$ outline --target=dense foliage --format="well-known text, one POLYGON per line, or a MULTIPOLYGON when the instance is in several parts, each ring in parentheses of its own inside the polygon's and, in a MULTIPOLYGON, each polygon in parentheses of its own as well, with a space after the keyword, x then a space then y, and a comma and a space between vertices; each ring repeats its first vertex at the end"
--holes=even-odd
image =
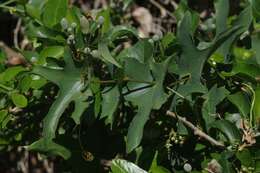
MULTIPOLYGON (((228 0, 214 0, 215 14, 205 20, 200 20, 199 14, 190 8, 186 1, 181 1, 177 9, 172 15, 176 15, 177 25, 176 33, 170 32, 148 38, 141 38, 135 28, 123 23, 110 7, 95 12, 83 13, 80 8, 71 5, 65 0, 11 0, 3 2, 0 6, 22 19, 27 37, 31 44, 24 50, 18 50, 24 58, 24 64, 11 66, 6 63, 8 57, 2 49, 0 56, 0 123, 1 127, 0 136, 1 151, 5 151, 10 146, 23 146, 27 150, 39 152, 48 156, 63 157, 63 170, 75 172, 99 172, 101 164, 107 164, 113 173, 129 173, 149 171, 153 173, 186 172, 210 172, 214 173, 245 172, 260 172, 259 126, 260 122, 260 41, 259 34, 260 4, 258 0, 241 1, 239 12, 231 15, 228 0)), ((124 9, 130 5, 130 1, 123 1, 124 9)))

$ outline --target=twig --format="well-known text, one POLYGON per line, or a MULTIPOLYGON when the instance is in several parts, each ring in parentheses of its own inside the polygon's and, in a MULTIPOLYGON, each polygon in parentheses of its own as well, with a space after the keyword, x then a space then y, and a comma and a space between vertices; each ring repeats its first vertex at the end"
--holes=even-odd
POLYGON ((10 13, 16 13, 14 12, 24 13, 24 11, 18 8, 13 7, 4 5, 2 4, 0 4, 0 8, 9 10, 10 13))
POLYGON ((175 10, 178 8, 178 4, 173 0, 170 1, 170 2, 172 6, 173 6, 175 10))
POLYGON ((208 141, 212 144, 219 147, 224 148, 225 146, 221 142, 217 141, 213 138, 205 133, 197 127, 183 117, 181 117, 170 111, 166 111, 168 112, 166 114, 179 120, 188 127, 192 129, 193 130, 195 135, 200 136, 202 138, 203 138, 208 141))
POLYGON ((174 15, 172 15, 172 13, 165 8, 160 4, 154 0, 150 0, 151 3, 161 11, 161 13, 164 13, 162 11, 167 12, 165 13, 176 21, 176 19, 174 15))
POLYGON ((18 39, 19 33, 21 26, 22 21, 20 17, 17 22, 16 26, 14 30, 14 38, 13 42, 14 40, 14 45, 16 49, 19 49, 18 39))
POLYGON ((183 99, 187 99, 185 97, 178 92, 174 90, 169 87, 166 87, 168 90, 177 95, 183 99))

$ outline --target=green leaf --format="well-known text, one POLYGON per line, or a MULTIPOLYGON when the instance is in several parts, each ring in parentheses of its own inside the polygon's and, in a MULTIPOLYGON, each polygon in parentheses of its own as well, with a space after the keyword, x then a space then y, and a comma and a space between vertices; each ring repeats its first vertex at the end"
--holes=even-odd
POLYGON ((1 127, 2 129, 6 129, 7 125, 10 121, 14 119, 14 117, 10 114, 6 116, 5 117, 1 123, 1 127))
POLYGON ((214 4, 216 11, 216 35, 218 35, 225 31, 227 28, 227 24, 229 12, 229 1, 223 0, 216 0, 214 4))
POLYGON ((98 78, 93 78, 91 84, 90 82, 90 87, 93 94, 95 98, 94 102, 94 106, 95 118, 98 118, 101 108, 102 103, 100 102, 102 101, 101 88, 100 83, 98 78))
POLYGON ((250 111, 250 101, 248 96, 247 96, 242 92, 238 92, 234 94, 228 96, 228 100, 237 107, 237 108, 243 116, 244 118, 248 117, 248 115, 250 111))
POLYGON ((206 99, 203 104, 202 111, 203 118, 205 122, 206 126, 207 130, 208 129, 211 123, 214 122, 217 116, 216 115, 216 106, 227 96, 229 92, 223 87, 219 88, 217 88, 217 85, 214 85, 206 95, 204 96, 206 99))
POLYGON ((119 54, 117 58, 123 61, 124 58, 133 58, 138 60, 139 62, 144 63, 148 61, 152 57, 153 53, 153 45, 146 39, 144 40, 138 41, 135 45, 127 49, 126 49, 119 54))
POLYGON ((256 61, 257 61, 253 55, 254 54, 252 51, 242 48, 234 48, 233 50, 235 58, 233 63, 233 67, 231 71, 229 72, 223 72, 222 74, 225 76, 241 75, 246 75, 252 78, 253 79, 257 79, 260 75, 260 67, 257 63, 256 61))
MULTIPOLYGON (((106 123, 111 125, 112 126, 114 119, 114 113, 116 110, 120 99, 120 95, 119 90, 117 86, 114 87, 102 95, 103 100, 102 101, 102 109, 100 118, 106 118, 106 123)), ((105 90, 107 89, 106 87, 105 90)))
POLYGON ((66 40, 64 38, 60 33, 53 30, 47 28, 43 26, 36 26, 31 23, 29 23, 27 27, 28 27, 26 31, 26 33, 29 37, 36 38, 47 39, 56 41, 60 43, 65 43, 66 40))
POLYGON ((104 41, 100 41, 98 45, 98 49, 102 57, 102 61, 103 60, 106 62, 112 63, 114 65, 120 68, 121 68, 121 66, 112 56, 109 50, 108 46, 104 41))
POLYGON ((259 13, 260 7, 260 2, 257 0, 253 0, 251 1, 252 3, 252 7, 254 16, 258 21, 260 18, 260 11, 259 13))
MULTIPOLYGON (((139 108, 129 127, 127 137, 127 152, 129 153, 139 145, 141 141, 143 134, 143 129, 145 124, 149 118, 150 113, 152 109, 159 109, 163 103, 167 100, 168 96, 164 91, 163 86, 164 78, 167 71, 170 59, 168 59, 161 63, 151 63, 150 69, 153 75, 154 80, 153 82, 153 86, 132 93, 126 96, 126 100, 130 101, 139 108)), ((151 83, 152 77, 150 71, 147 65, 141 63, 134 59, 129 59, 126 63, 126 68, 125 74, 134 80, 144 80, 151 83)), ((134 89, 139 88, 146 85, 140 83, 130 82, 128 85, 130 89, 134 89)))
MULTIPOLYGON (((78 123, 81 115, 88 106, 88 103, 86 103, 86 100, 89 96, 89 90, 81 91, 86 87, 84 83, 81 78, 80 69, 76 68, 74 65, 69 48, 65 47, 64 56, 65 65, 64 69, 60 70, 50 69, 46 67, 37 66, 33 69, 32 73, 37 74, 51 81, 57 85, 60 88, 57 98, 54 102, 49 110, 48 114, 45 116, 43 126, 43 138, 39 141, 34 144, 34 149, 41 148, 47 140, 51 140, 55 138, 56 130, 58 126, 59 120, 65 110, 73 100, 75 103, 75 109, 73 114, 73 118, 77 124, 78 123)), ((50 147, 50 149, 46 148, 46 150, 52 150, 50 147)))
POLYGON ((187 84, 180 87, 178 91, 179 93, 185 96, 190 94, 192 90, 198 92, 205 92, 205 87, 201 86, 200 80, 204 64, 207 60, 215 51, 222 43, 230 37, 233 36, 238 37, 241 33, 239 26, 232 28, 217 36, 217 38, 211 43, 209 47, 203 50, 199 50, 193 42, 191 33, 190 28, 192 21, 191 13, 187 12, 186 13, 181 23, 178 28, 177 37, 182 49, 182 53, 180 58, 177 62, 178 66, 178 74, 182 77, 190 74, 190 80, 187 84), (194 87, 196 89, 189 90, 194 87))
POLYGON ((256 57, 256 61, 259 66, 260 64, 260 40, 258 36, 252 36, 252 48, 255 53, 256 57))
POLYGON ((255 125, 256 123, 258 127, 260 124, 260 86, 259 86, 255 89, 254 93, 255 91, 255 97, 253 110, 254 116, 255 125))
POLYGON ((242 151, 238 151, 236 154, 236 156, 240 161, 243 166, 249 167, 253 165, 253 158, 249 150, 247 149, 243 149, 242 151))
POLYGON ((87 90, 79 96, 78 97, 74 102, 75 102, 74 105, 75 103, 75 108, 71 116, 71 117, 74 121, 76 124, 80 124, 80 120, 81 116, 84 112, 86 109, 90 104, 88 101, 85 101, 91 96, 92 96, 91 92, 89 89, 87 90))
POLYGON ((162 40, 162 44, 164 48, 167 48, 170 44, 176 40, 175 34, 174 34, 170 32, 169 32, 163 36, 162 40))
POLYGON ((108 32, 111 26, 110 11, 109 7, 108 9, 105 9, 100 12, 97 16, 97 20, 99 16, 100 16, 104 17, 104 21, 102 25, 102 33, 104 34, 108 32))
POLYGON ((132 4, 134 0, 123 0, 123 5, 124 3, 123 9, 124 11, 132 4))
POLYGON ((237 142, 240 143, 241 141, 241 136, 239 131, 236 126, 232 123, 226 120, 218 120, 214 122, 213 122, 211 126, 212 127, 213 127, 217 129, 225 135, 228 140, 231 144, 236 144, 237 142))
MULTIPOLYGON (((6 110, 1 110, 0 113, 0 123, 2 124, 2 123, 8 114, 8 111, 6 110)), ((2 126, 2 125, 1 125, 1 126, 2 126)))
POLYGON ((46 79, 45 79, 41 77, 36 75, 33 75, 31 76, 32 80, 30 84, 30 87, 33 89, 39 89, 44 86, 47 82, 46 79))
POLYGON ((42 10, 44 6, 44 5, 46 2, 46 0, 30 0, 30 2, 29 0, 27 4, 26 2, 25 9, 28 15, 34 18, 38 21, 41 21, 41 16, 42 10))
MULTIPOLYGON (((252 21, 252 14, 251 7, 249 4, 239 15, 236 21, 234 22, 233 27, 237 27, 240 29, 235 33, 237 34, 230 35, 220 46, 217 51, 217 53, 223 55, 221 56, 225 57, 229 54, 231 46, 238 36, 247 31, 252 21)), ((216 4, 217 9, 216 20, 217 21, 216 25, 217 31, 215 40, 222 32, 223 32, 228 28, 227 25, 227 17, 229 13, 228 6, 229 8, 229 1, 222 0, 218 0, 216 4)))
POLYGON ((157 162, 158 151, 156 151, 156 152, 153 159, 152 164, 149 170, 149 173, 170 173, 170 171, 163 167, 158 165, 157 162))
POLYGON ((222 168, 222 171, 226 173, 235 173, 235 172, 232 166, 232 162, 231 164, 229 160, 232 156, 232 153, 227 151, 223 151, 225 152, 222 152, 218 160, 218 161, 220 164, 222 168))
POLYGON ((253 79, 255 79, 259 77, 260 75, 260 70, 259 65, 255 64, 250 64, 242 62, 237 63, 236 61, 233 65, 232 71, 230 72, 223 72, 221 73, 225 76, 232 76, 242 74, 246 75, 252 78, 253 79))
POLYGON ((4 82, 8 82, 10 81, 14 78, 20 73, 25 71, 27 70, 23 67, 21 66, 17 66, 15 67, 11 67, 5 70, 2 74, 2 76, 1 76, 4 82))
POLYGON ((38 61, 41 61, 37 63, 42 64, 46 63, 45 59, 48 58, 46 57, 54 58, 58 59, 62 57, 64 53, 64 47, 60 46, 49 46, 51 47, 47 47, 43 49, 40 53, 40 60, 38 61))
POLYGON ((70 158, 71 154, 69 150, 68 150, 64 147, 58 144, 53 142, 53 141, 49 139, 43 138, 33 143, 29 146, 26 147, 28 150, 41 152, 45 154, 47 154, 54 155, 54 156, 58 155, 66 159, 70 158))
POLYGON ((17 93, 12 93, 11 96, 11 98, 13 102, 17 107, 22 108, 26 107, 28 103, 27 98, 21 94, 17 93))
POLYGON ((114 27, 108 32, 107 39, 108 40, 111 42, 115 41, 116 39, 120 39, 122 37, 127 37, 125 36, 129 37, 132 36, 138 38, 138 33, 136 29, 132 27, 128 26, 123 26, 119 25, 114 27))
POLYGON ((66 64, 63 70, 48 69, 47 67, 35 66, 32 72, 41 76, 49 80, 58 85, 58 86, 60 90, 57 98, 51 107, 49 111, 47 116, 44 119, 44 121, 43 136, 52 139, 55 137, 55 131, 56 131, 59 120, 62 114, 70 102, 77 100, 82 93, 81 91, 84 87, 84 84, 80 77, 80 71, 74 65, 74 63, 71 56, 70 51, 67 47, 64 53, 64 59, 66 64))
POLYGON ((49 27, 52 27, 59 23, 61 20, 61 19, 65 17, 67 12, 68 6, 68 1, 66 0, 48 0, 44 7, 42 19, 44 24, 49 27))
POLYGON ((143 170, 133 163, 129 162, 125 160, 119 159, 116 159, 112 160, 112 164, 111 167, 112 173, 147 173, 147 172, 143 170))

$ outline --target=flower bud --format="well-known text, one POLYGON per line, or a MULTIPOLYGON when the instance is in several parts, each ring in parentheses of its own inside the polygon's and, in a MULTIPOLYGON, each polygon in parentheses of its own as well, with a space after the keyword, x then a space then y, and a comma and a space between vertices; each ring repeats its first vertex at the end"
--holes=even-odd
POLYGON ((68 22, 66 18, 62 18, 60 22, 60 23, 62 27, 62 29, 66 30, 68 27, 68 22))
POLYGON ((69 35, 68 39, 70 40, 74 40, 75 39, 74 35, 69 35))
POLYGON ((75 44, 75 40, 73 39, 75 39, 74 35, 69 35, 69 37, 67 39, 67 44, 75 44))
POLYGON ((98 58, 100 55, 98 51, 99 50, 93 50, 92 52, 91 50, 91 54, 94 58, 98 58))
POLYGON ((154 35, 152 38, 154 42, 155 40, 155 42, 160 40, 160 37, 158 35, 154 35))
POLYGON ((163 33, 160 29, 157 33, 157 34, 161 40, 163 37, 163 33))
POLYGON ((89 33, 90 28, 89 23, 89 21, 85 18, 87 17, 83 16, 80 18, 80 24, 82 33, 85 34, 89 33))
POLYGON ((33 63, 36 63, 37 62, 37 58, 33 56, 33 58, 32 56, 30 61, 33 63))
POLYGON ((67 30, 67 32, 72 33, 73 29, 70 27, 68 27, 67 30))
POLYGON ((90 53, 90 51, 91 51, 89 47, 85 47, 87 48, 84 48, 83 52, 84 50, 84 53, 88 54, 86 53, 90 53))
POLYGON ((76 28, 77 26, 77 25, 74 21, 71 25, 72 28, 76 28))
POLYGON ((150 42, 152 45, 154 42, 154 40, 153 39, 149 39, 148 42, 150 42))
POLYGON ((104 23, 104 17, 103 16, 99 16, 98 20, 98 24, 101 25, 104 23))

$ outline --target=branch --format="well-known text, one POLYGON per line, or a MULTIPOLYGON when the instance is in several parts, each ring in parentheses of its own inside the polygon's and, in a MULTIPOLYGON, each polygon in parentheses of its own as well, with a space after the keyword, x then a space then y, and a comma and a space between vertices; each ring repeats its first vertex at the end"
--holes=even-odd
POLYGON ((181 117, 170 111, 166 111, 168 112, 166 114, 170 116, 179 120, 188 127, 192 129, 194 132, 194 134, 202 138, 203 138, 208 141, 212 144, 219 147, 224 148, 225 146, 221 142, 217 141, 213 138, 205 133, 197 127, 183 117, 181 117))
POLYGON ((18 19, 16 26, 14 30, 14 38, 13 39, 14 45, 16 49, 20 49, 19 46, 19 42, 18 44, 19 40, 18 42, 19 38, 18 40, 19 34, 19 32, 21 28, 22 20, 20 19, 18 19))
POLYGON ((172 15, 172 13, 165 8, 159 3, 154 0, 150 0, 151 3, 160 10, 162 14, 165 13, 169 16, 174 19, 175 23, 176 21, 176 19, 174 15, 172 15))
POLYGON ((0 49, 1 49, 5 52, 7 59, 7 65, 15 66, 16 65, 23 65, 30 66, 30 65, 25 59, 21 53, 17 52, 5 44, 4 42, 0 41, 0 49))

